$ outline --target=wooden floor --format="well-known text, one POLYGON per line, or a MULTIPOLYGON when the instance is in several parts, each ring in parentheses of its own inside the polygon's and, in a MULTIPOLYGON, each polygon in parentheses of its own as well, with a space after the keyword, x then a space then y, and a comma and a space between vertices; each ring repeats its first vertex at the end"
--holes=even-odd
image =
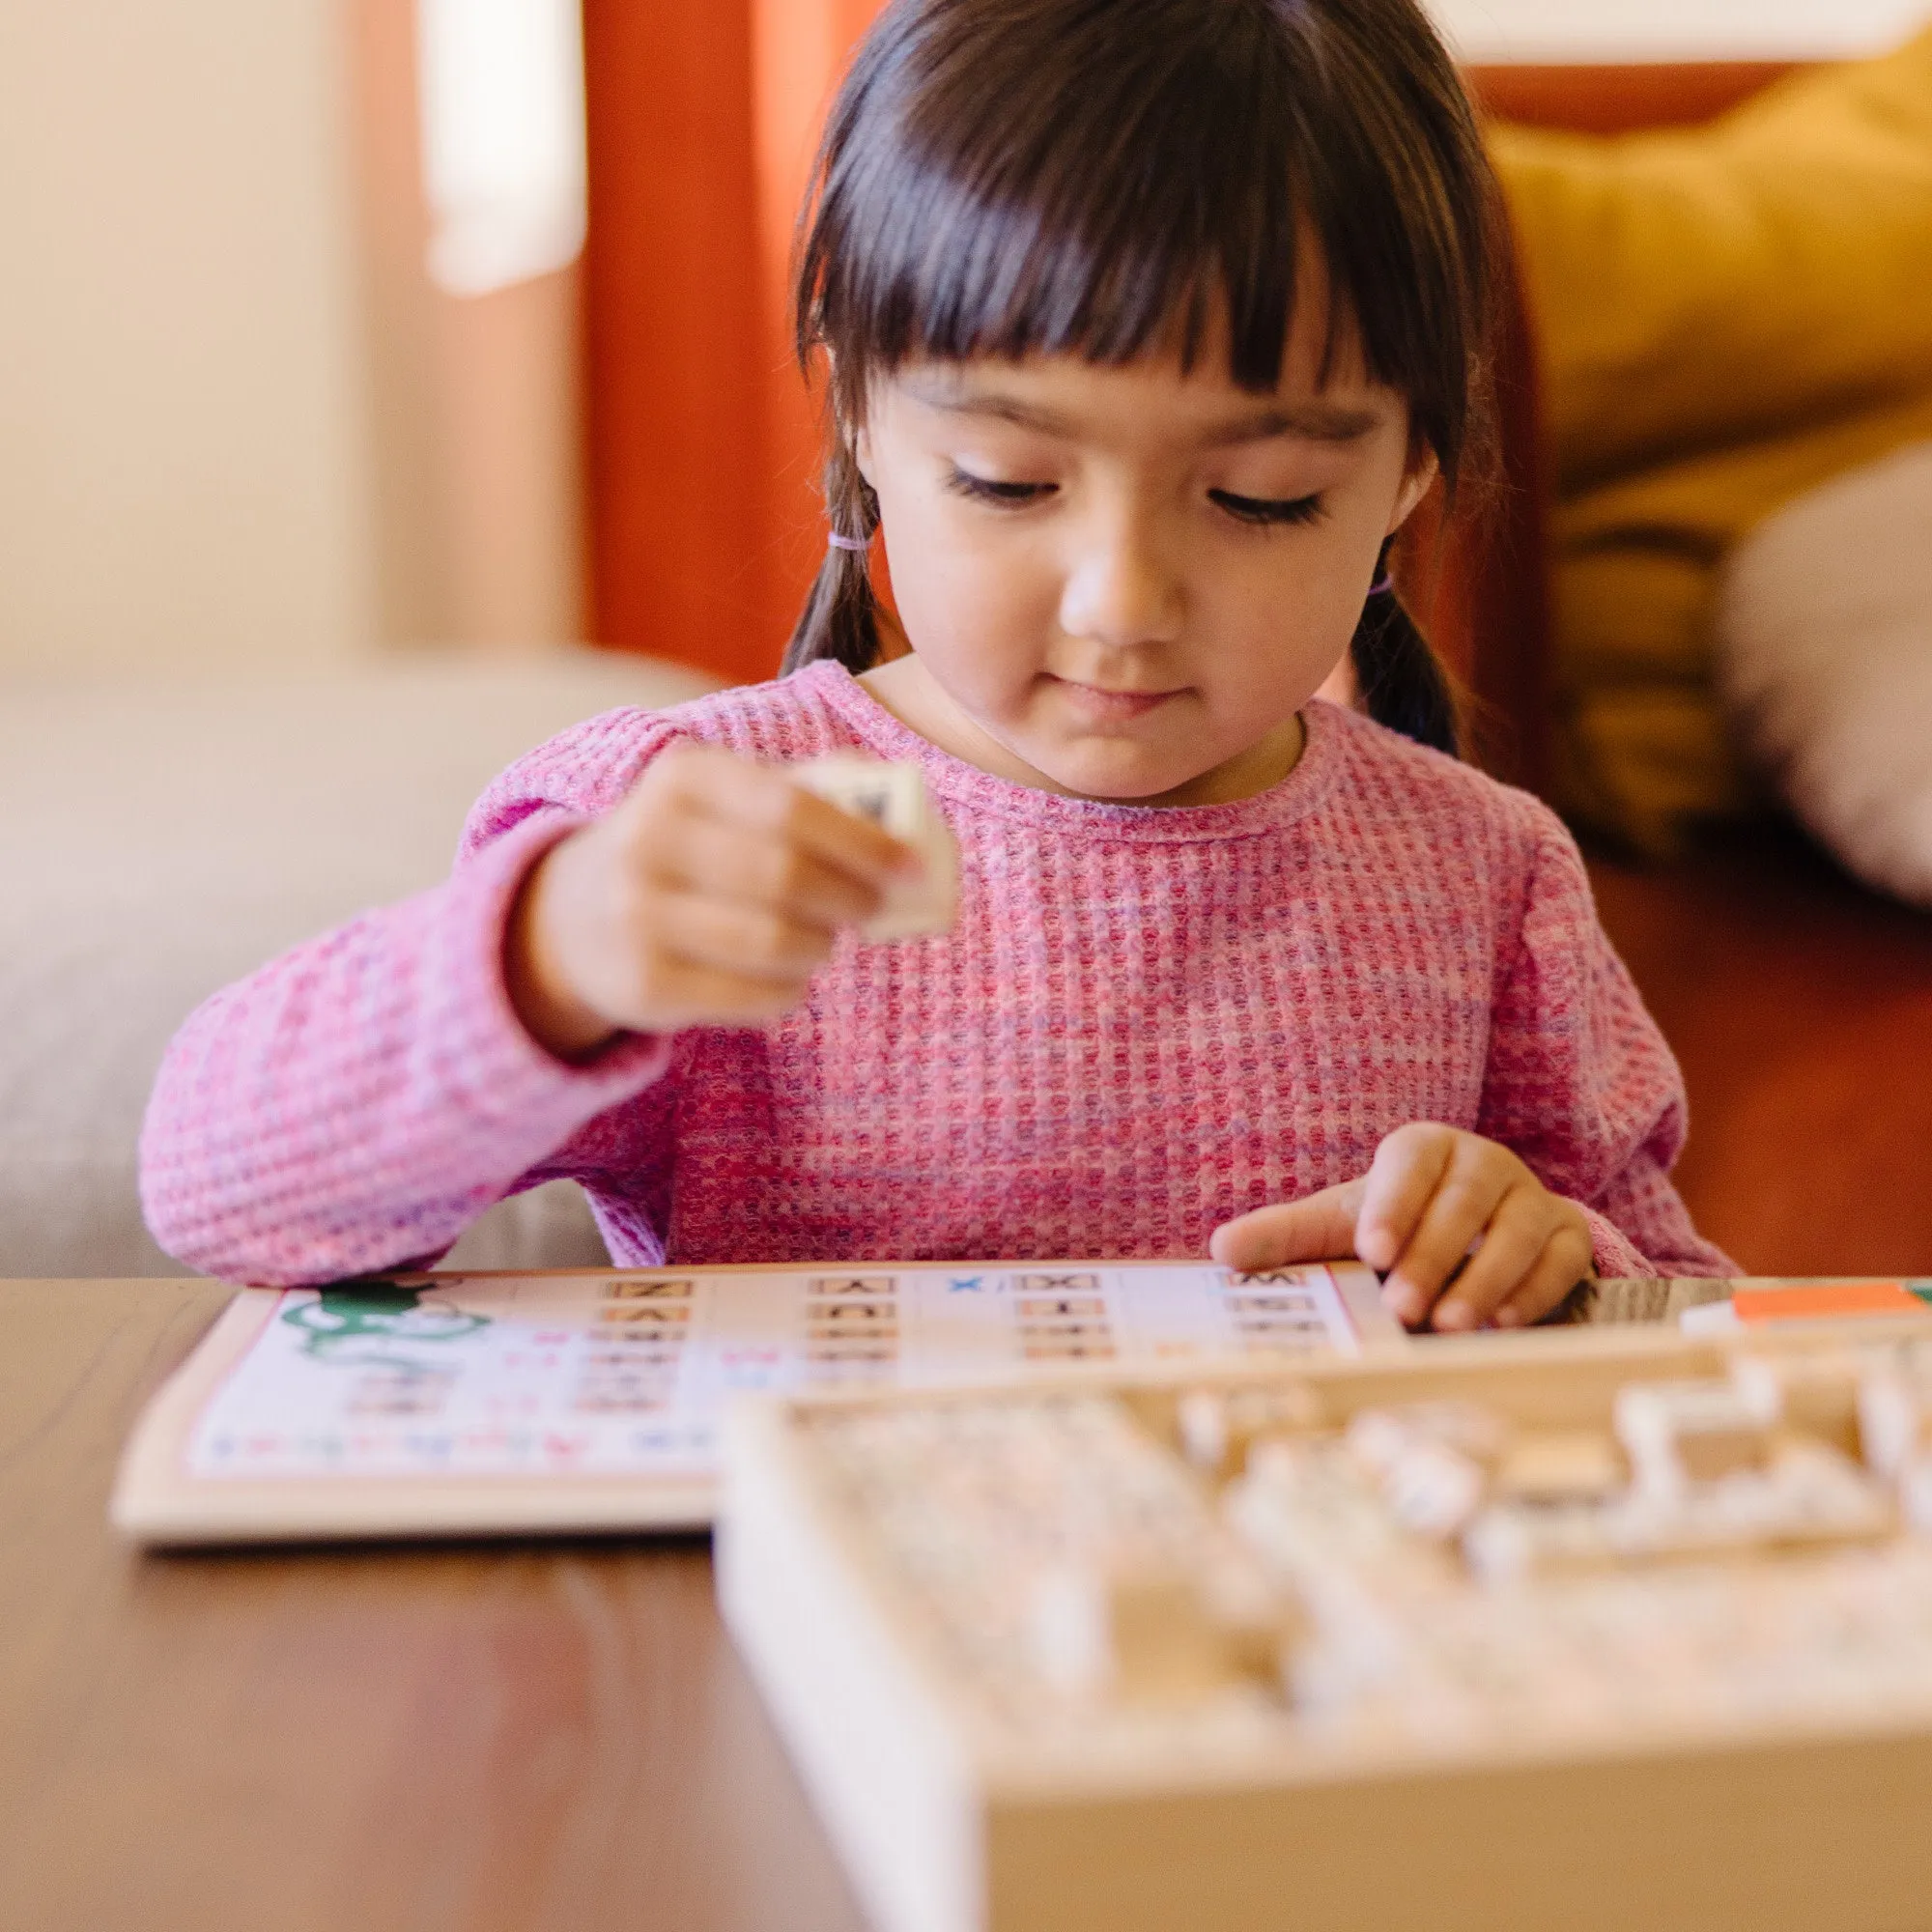
POLYGON ((1866 893, 1792 834, 1768 830, 1735 837, 1660 871, 1593 859, 1590 869, 1604 922, 1683 1065, 1690 1105, 1690 1136, 1676 1176, 1700 1228, 1751 1274, 1932 1274, 1932 918, 1866 893))

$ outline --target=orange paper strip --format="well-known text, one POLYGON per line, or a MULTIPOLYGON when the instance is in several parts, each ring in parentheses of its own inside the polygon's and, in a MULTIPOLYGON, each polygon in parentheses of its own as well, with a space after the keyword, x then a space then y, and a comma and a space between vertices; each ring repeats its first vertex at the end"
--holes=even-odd
POLYGON ((1779 1288, 1739 1289, 1732 1303, 1739 1322, 1747 1323, 1790 1320, 1927 1313, 1926 1305, 1907 1291, 1899 1280, 1857 1280, 1779 1288))

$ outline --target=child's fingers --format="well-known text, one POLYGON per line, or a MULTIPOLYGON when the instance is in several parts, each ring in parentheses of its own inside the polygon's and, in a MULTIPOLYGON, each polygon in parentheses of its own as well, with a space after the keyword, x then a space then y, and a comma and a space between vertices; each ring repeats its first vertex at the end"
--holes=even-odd
POLYGON ((648 1001, 637 1024, 639 1031, 670 1032, 696 1025, 760 1025, 780 1018, 804 997, 806 980, 789 981, 678 960, 661 961, 651 977, 648 1001))
POLYGON ((1532 1267, 1494 1314, 1493 1320, 1498 1327, 1520 1327, 1538 1321, 1552 1312, 1591 1270, 1594 1264, 1594 1245, 1586 1229, 1565 1224, 1551 1236, 1532 1267))
POLYGON ((1366 1264, 1382 1271, 1394 1267, 1415 1233, 1454 1156, 1458 1137, 1452 1129, 1429 1123, 1414 1123, 1392 1131, 1380 1142, 1368 1175, 1352 1246, 1366 1264))
POLYGON ((793 841, 770 837, 717 818, 694 815, 680 822, 675 839, 663 858, 667 882, 707 895, 771 907, 804 923, 830 928, 869 919, 877 912, 883 896, 880 890, 831 865, 793 841))
MULTIPOLYGON (((712 815, 770 840, 793 844, 827 866, 871 887, 882 888, 894 875, 920 868, 919 855, 872 822, 842 810, 790 780, 781 767, 764 765, 711 747, 681 747, 669 780, 682 799, 712 815)), ((658 761, 661 768, 672 754, 658 761)))
POLYGON ((1510 1181, 1509 1168, 1492 1158, 1494 1150, 1472 1135, 1455 1135, 1438 1172, 1436 1185, 1384 1283, 1385 1304, 1406 1322, 1419 1323, 1431 1311, 1451 1276, 1463 1265, 1476 1237, 1488 1227, 1510 1181))
POLYGON ((1530 1179, 1509 1189, 1480 1235, 1479 1244, 1434 1308, 1433 1326, 1449 1331, 1481 1327, 1526 1280, 1548 1245, 1552 1227, 1548 1197, 1530 1179))
POLYGON ((796 920, 780 911, 688 891, 669 891, 660 895, 654 939, 658 948, 679 963, 799 987, 830 956, 835 936, 828 927, 796 920))
POLYGON ((1271 1205, 1253 1210, 1216 1228, 1209 1240, 1209 1255, 1221 1266, 1245 1271, 1338 1258, 1354 1252, 1355 1229, 1365 1183, 1360 1179, 1329 1187, 1293 1203, 1271 1205))
POLYGON ((797 785, 788 786, 796 802, 780 810, 781 826, 786 835, 814 857, 869 887, 881 889, 896 877, 923 873, 925 862, 918 852, 867 819, 846 811, 797 785))

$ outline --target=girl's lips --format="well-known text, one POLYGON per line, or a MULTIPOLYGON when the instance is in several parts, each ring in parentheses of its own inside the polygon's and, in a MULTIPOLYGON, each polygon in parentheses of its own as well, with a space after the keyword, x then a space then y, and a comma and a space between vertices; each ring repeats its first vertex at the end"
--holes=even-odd
POLYGON ((1146 715, 1181 693, 1177 690, 1154 692, 1113 691, 1048 674, 1075 708, 1098 722, 1127 722, 1146 715))

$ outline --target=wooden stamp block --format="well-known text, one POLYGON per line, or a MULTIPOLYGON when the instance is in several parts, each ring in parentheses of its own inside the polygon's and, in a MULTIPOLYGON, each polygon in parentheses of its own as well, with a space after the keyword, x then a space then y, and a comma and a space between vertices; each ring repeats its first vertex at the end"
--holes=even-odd
POLYGON ((1086 1698, 1110 1697, 1128 1704, 1190 1699, 1211 1691, 1228 1680, 1233 1663, 1193 1579, 1179 1571, 1151 1569, 1107 1576, 1095 1569, 1070 1569, 1047 1576, 1037 1587, 1032 1622, 1036 1662, 1042 1677, 1065 1694, 1086 1698))
POLYGON ((1188 1389, 1181 1394, 1175 1407, 1176 1435, 1184 1458, 1198 1470, 1218 1482, 1240 1474, 1255 1444, 1272 1436, 1307 1434, 1322 1428, 1326 1420, 1318 1397, 1304 1383, 1289 1381, 1264 1389, 1188 1389))
POLYGON ((1490 1491, 1497 1500, 1535 1503, 1599 1500, 1615 1492, 1629 1481, 1625 1460, 1608 1435, 1596 1430, 1524 1434, 1513 1439, 1496 1462, 1490 1491))
POLYGON ((1627 1385, 1618 1392, 1614 1408, 1615 1429, 1640 1483, 1667 1492, 1689 1483, 1715 1481, 1740 1471, 1762 1468, 1771 1455, 1772 1432, 1747 1405, 1731 1381, 1696 1381, 1627 1385))
POLYGON ((1895 1478, 1932 1447, 1932 1379, 1921 1370, 1903 1361, 1885 1361, 1872 1364, 1861 1379, 1857 1400, 1861 1442, 1866 1463, 1884 1477, 1895 1478))
POLYGON ((919 766, 847 756, 828 756, 792 765, 788 771, 794 781, 852 815, 867 818, 921 854, 926 865, 923 876, 891 885, 883 908, 859 930, 869 943, 885 943, 949 931, 955 918, 958 885, 957 848, 942 815, 930 798, 919 766))
POLYGON ((1859 1421, 1859 1392, 1866 1365, 1851 1350, 1741 1355, 1733 1364, 1732 1380, 1747 1408, 1761 1424, 1812 1436, 1855 1458, 1862 1453, 1859 1421))

